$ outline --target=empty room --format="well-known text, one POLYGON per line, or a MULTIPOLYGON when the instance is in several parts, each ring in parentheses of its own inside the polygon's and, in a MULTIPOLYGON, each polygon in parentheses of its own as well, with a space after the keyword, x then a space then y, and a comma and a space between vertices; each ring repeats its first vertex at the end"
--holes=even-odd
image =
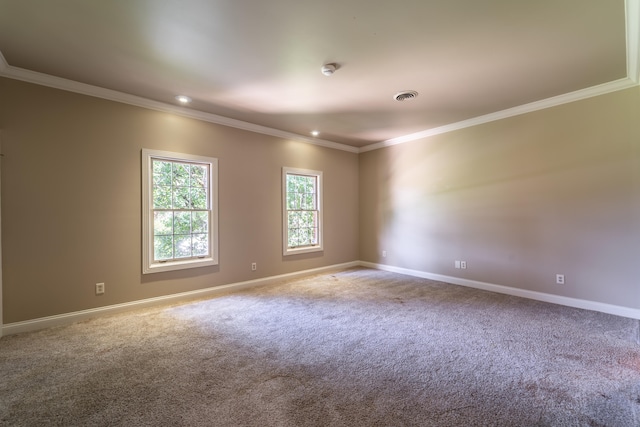
POLYGON ((0 425, 15 426, 640 426, 640 0, 419 0, 383 1, 219 0, 96 2, 73 0, 0 0, 0 425))

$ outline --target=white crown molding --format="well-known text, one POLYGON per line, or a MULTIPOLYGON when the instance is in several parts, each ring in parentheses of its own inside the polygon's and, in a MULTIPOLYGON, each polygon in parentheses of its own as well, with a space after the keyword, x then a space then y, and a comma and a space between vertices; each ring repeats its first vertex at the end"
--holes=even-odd
POLYGON ((638 84, 629 78, 622 79, 569 93, 522 105, 508 109, 462 121, 406 135, 365 146, 360 148, 360 153, 418 140, 441 134, 503 119, 552 107, 629 88, 638 84))
POLYGON ((9 65, 3 55, 1 51, 0 53, 0 75, 3 75, 7 69, 8 69, 9 65))
POLYGON ((371 268, 422 278, 478 289, 524 298, 577 308, 594 311, 635 319, 640 319, 640 310, 632 308, 620 306, 594 301, 562 296, 540 292, 466 279, 387 265, 361 261, 360 266, 371 268))
POLYGON ((358 148, 326 140, 308 137, 272 128, 183 107, 157 101, 113 90, 74 81, 8 65, 0 51, 0 76, 8 77, 13 79, 86 95, 172 114, 252 132, 311 144, 354 153, 358 153, 358 148))
POLYGON ((527 113, 593 97, 637 86, 640 82, 640 0, 625 0, 626 41, 627 77, 625 78, 569 93, 515 107, 489 114, 458 122, 414 133, 368 145, 360 148, 360 153, 418 140, 445 133, 507 118, 527 113))
POLYGON ((627 75, 634 83, 639 84, 640 82, 640 0, 625 0, 626 28, 627 65, 627 75))
POLYGON ((177 115, 248 131, 354 153, 361 153, 418 140, 441 134, 532 112, 629 88, 640 84, 640 0, 625 0, 627 77, 611 82, 519 106, 489 114, 375 143, 359 148, 326 140, 309 137, 200 111, 151 100, 141 97, 23 69, 9 65, 0 51, 0 75, 14 79, 87 95, 177 115))

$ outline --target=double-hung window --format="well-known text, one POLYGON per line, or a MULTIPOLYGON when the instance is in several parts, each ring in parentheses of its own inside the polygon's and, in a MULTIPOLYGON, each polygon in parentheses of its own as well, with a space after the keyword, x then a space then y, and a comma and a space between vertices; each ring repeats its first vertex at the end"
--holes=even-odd
POLYGON ((217 198, 217 158, 206 157, 145 149, 142 151, 143 241, 143 273, 150 273, 213 265, 218 265, 217 198))
POLYGON ((322 226, 322 172, 317 171, 284 167, 282 172, 283 204, 283 256, 299 253, 323 251, 322 226))

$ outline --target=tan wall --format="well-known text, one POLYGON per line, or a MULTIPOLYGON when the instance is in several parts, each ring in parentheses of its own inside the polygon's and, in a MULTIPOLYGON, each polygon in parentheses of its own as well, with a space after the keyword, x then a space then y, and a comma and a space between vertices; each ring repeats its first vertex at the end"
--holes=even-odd
POLYGON ((0 78, 0 127, 3 131, 2 152, 2 230, 4 290, 4 324, 13 322, 198 289, 357 260, 358 256, 358 159, 356 154, 276 138, 7 79, 0 78), (217 157, 219 161, 219 192, 220 266, 146 275, 141 274, 141 148, 157 149, 217 157), (324 252, 284 258, 282 254, 281 195, 281 170, 283 166, 322 170, 324 174, 324 252), (106 282, 106 295, 94 296, 94 284, 106 282), (251 262, 258 262, 258 272, 250 272, 251 262))
POLYGON ((4 323, 9 323, 362 259, 423 271, 640 309, 640 195, 640 87, 396 146, 357 155, 262 135, 11 80, 0 78, 0 127, 2 134, 2 230, 4 289, 4 323), (142 147, 219 157, 220 266, 142 276, 141 272, 141 190, 140 151, 142 147), (283 258, 281 254, 280 175, 282 165, 325 171, 325 253, 283 258), (94 283, 106 282, 106 295, 94 296, 94 283), (468 261, 468 270, 453 269, 455 259, 468 261), (554 284, 556 272, 566 274, 565 286, 554 284), (258 272, 250 272, 250 262, 258 262, 258 272))
POLYGON ((441 135, 415 142, 360 154, 360 256, 362 260, 496 284, 640 309, 640 147, 640 88, 635 88, 441 135), (467 260, 467 270, 454 269, 454 260, 467 260), (566 274, 566 285, 555 285, 556 273, 566 274), (383 250, 389 252, 386 258, 380 257, 383 250))

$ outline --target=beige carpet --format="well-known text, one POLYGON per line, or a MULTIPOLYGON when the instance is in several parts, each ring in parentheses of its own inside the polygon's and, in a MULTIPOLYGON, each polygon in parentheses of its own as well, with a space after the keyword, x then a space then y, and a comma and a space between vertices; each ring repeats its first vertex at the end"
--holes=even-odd
POLYGON ((396 274, 366 269, 355 269, 328 275, 321 275, 186 304, 153 308, 0 339, 0 425, 5 426, 541 426, 640 426, 640 356, 638 321, 470 289, 396 274))

